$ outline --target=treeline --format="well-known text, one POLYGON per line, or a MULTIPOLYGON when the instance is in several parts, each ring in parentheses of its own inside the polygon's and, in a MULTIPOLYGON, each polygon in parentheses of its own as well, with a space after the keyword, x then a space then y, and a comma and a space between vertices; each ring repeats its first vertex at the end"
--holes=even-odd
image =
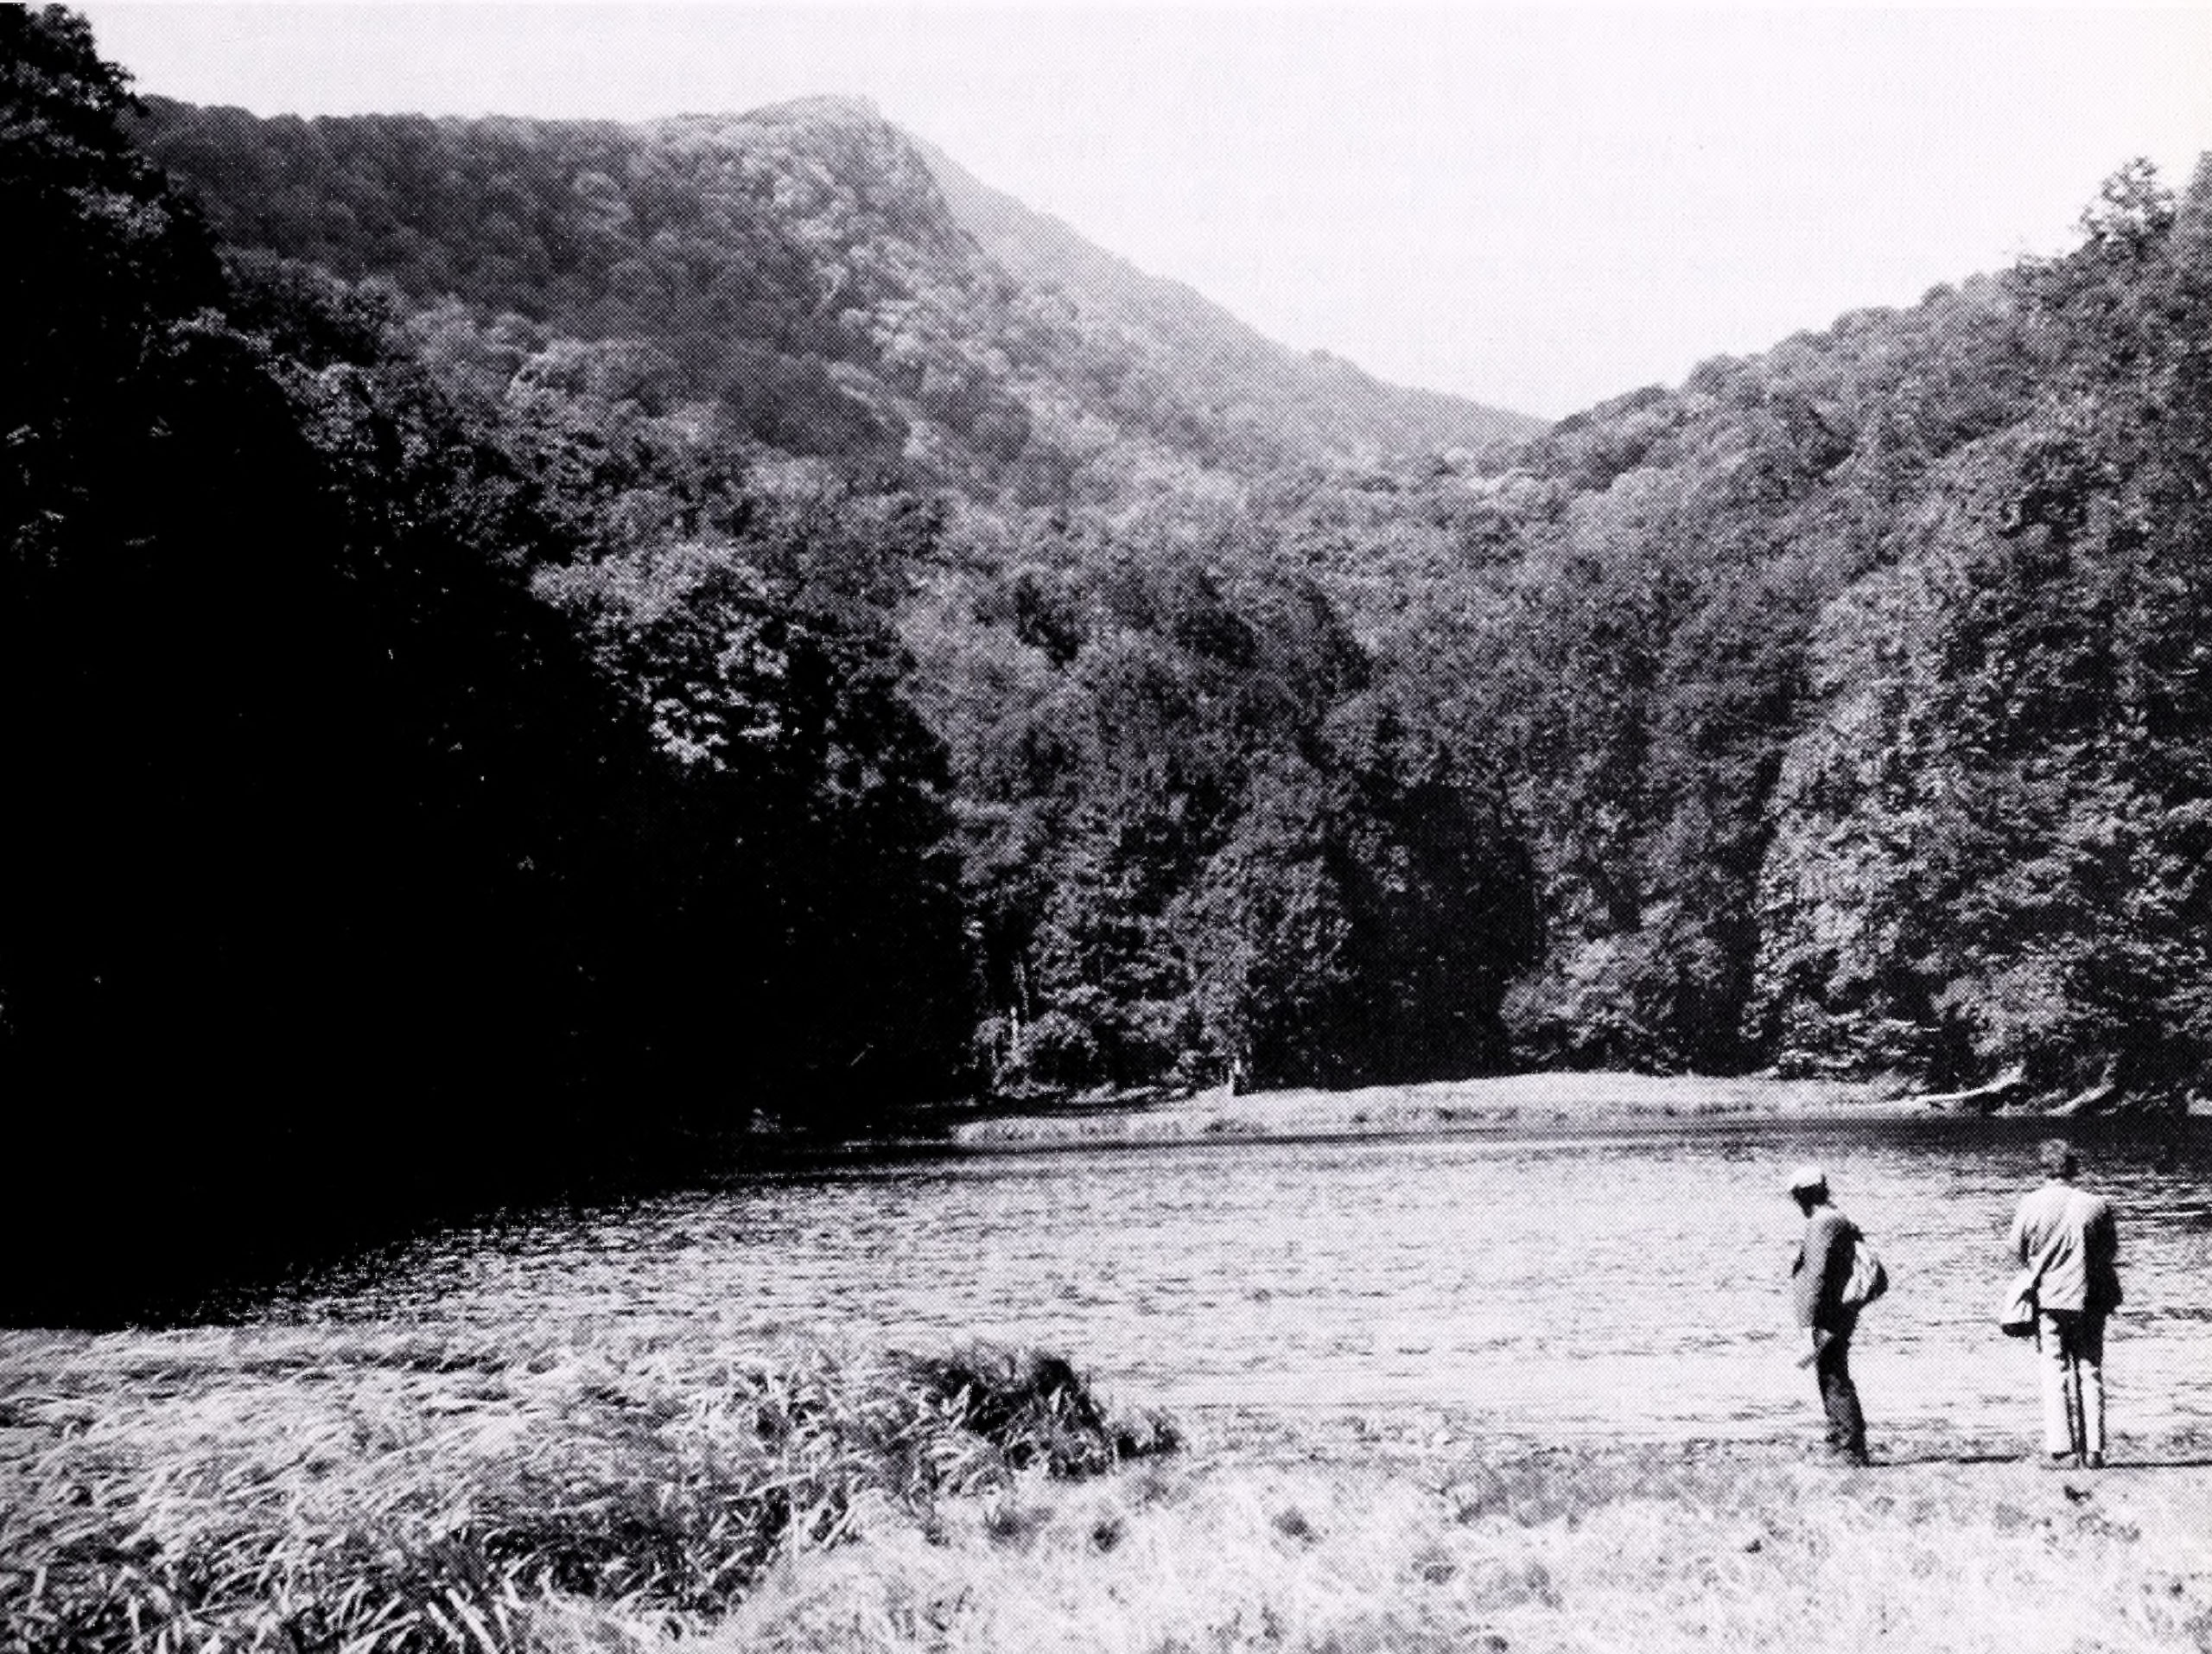
POLYGON ((1079 1091, 1103 1085, 1340 1084, 1462 1075, 1497 1066, 1508 1055, 1497 1008, 1505 982, 1534 957, 1531 880, 1494 773, 1445 742, 1402 684, 1379 671, 1312 577, 1279 558, 1251 523, 1209 511, 1189 521, 1149 520, 1095 537, 1073 529, 1039 534, 939 579, 907 616, 923 705, 950 744, 971 910, 977 915, 989 1008, 980 1053, 995 1090, 1079 1091))
POLYGON ((2212 730, 2207 645, 2212 334, 2212 167, 2177 201, 2140 162, 2117 174, 2086 216, 2077 251, 1934 293, 1910 310, 1857 315, 1751 359, 1708 362, 1676 391, 1645 391, 1561 423, 1506 467, 1299 492, 1277 502, 1287 534, 1379 644, 1429 683, 1443 726, 1493 757, 1539 874, 1542 961, 1513 985, 1502 1008, 1519 1062, 1897 1075, 1942 1087, 2018 1071, 2027 1091, 2051 1098, 2108 1087, 2137 1102, 2178 1101, 2203 1074, 2212 730))
MULTIPOLYGON (((2212 746, 2206 636, 2212 435, 2212 167, 2177 199, 2139 162, 2119 171, 2086 214, 2075 251, 1935 291, 1910 309, 1857 314, 1751 359, 1709 361, 1677 389, 1646 389, 1567 420, 1516 449, 1408 466, 1277 473, 1231 504, 1170 501, 996 522, 1002 554, 976 613, 1007 612, 1026 652, 931 612, 925 676, 942 656, 991 683, 932 714, 951 739, 963 810, 1023 824, 1054 797, 1052 781, 990 767, 1006 709, 1050 705, 1064 613, 1105 616, 1118 559, 1136 559, 1164 582, 1193 553, 1205 570, 1302 582, 1362 661, 1351 708, 1386 708, 1395 751, 1450 779, 1474 881, 1458 903, 1426 891, 1385 926, 1407 938, 1425 916, 1467 950, 1444 966, 1500 1064, 1885 1077, 1932 1089, 2014 1078, 2016 1097, 2108 1106, 2172 1106, 2199 1087, 2212 1044, 2205 989, 2212 746)), ((1144 926, 1126 925, 1048 1000, 1053 1013, 1096 1028, 1143 1004, 1144 926)), ((1050 811, 1050 900, 1091 913, 1143 912, 1137 884, 1095 876, 1050 811)), ((1429 1072, 1422 1062, 1328 1065, 1357 1045, 1311 1001, 1318 1049, 1264 1076, 1313 1080, 1429 1072)), ((1387 810, 1401 843, 1434 845, 1440 828, 1400 795, 1387 810)), ((1334 786, 1363 774, 1358 743, 1305 751, 1334 786)), ((1144 754, 1175 748, 1155 725, 1096 773, 1146 775, 1144 754)), ((1049 928, 1020 982, 992 981, 1004 1017, 1061 945, 1049 928)), ((1279 933, 1272 957, 1329 958, 1326 929, 1279 933)), ((1172 807, 1175 779, 1154 773, 1141 796, 1172 807)), ((1264 623, 1281 647, 1301 633, 1278 609, 1264 623)), ((1221 956, 1186 926, 1185 957, 1221 956)), ((1350 824, 1357 809, 1332 798, 1322 816, 1350 824)), ((1086 779, 1085 810, 1112 786, 1086 779)))

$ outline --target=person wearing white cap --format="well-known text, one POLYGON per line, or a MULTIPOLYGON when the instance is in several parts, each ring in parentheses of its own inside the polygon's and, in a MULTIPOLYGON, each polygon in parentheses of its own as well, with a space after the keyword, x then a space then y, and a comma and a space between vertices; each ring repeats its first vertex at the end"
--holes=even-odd
POLYGON ((1827 1176, 1820 1167, 1808 1165, 1798 1167, 1790 1177, 1788 1189, 1807 1219, 1804 1237, 1792 1267, 1793 1295, 1798 1326, 1810 1330, 1813 1348, 1812 1361, 1827 1423, 1827 1441, 1830 1452, 1851 1464, 1868 1464, 1864 1415, 1847 1363, 1859 1308, 1844 1299, 1860 1232, 1855 1225, 1830 1202, 1827 1176))

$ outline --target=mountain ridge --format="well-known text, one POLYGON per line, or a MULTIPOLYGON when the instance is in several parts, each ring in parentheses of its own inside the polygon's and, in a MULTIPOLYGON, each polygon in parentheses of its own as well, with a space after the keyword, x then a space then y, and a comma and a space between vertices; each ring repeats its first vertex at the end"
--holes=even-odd
POLYGON ((1265 335, 1184 281, 1149 274, 1059 220, 984 182, 936 146, 915 138, 913 142, 957 215, 988 254, 1020 280, 1086 295, 1114 323, 1152 337, 1170 358, 1214 355, 1213 373, 1243 372, 1278 395, 1298 400, 1308 441, 1374 458, 1385 452, 1465 446, 1533 435, 1547 423, 1442 392, 1384 381, 1330 350, 1301 352, 1265 335), (1462 430, 1460 442, 1437 440, 1456 425, 1462 430))
POLYGON ((649 340, 669 354, 681 395, 719 400, 765 448, 1020 506, 1114 500, 1166 486, 1230 489, 1284 468, 1461 449, 1535 433, 1543 423, 1446 395, 1389 385, 1333 357, 1306 355, 1265 337, 1184 284, 1153 277, 976 177, 860 99, 824 94, 739 114, 686 114, 635 123, 378 116, 272 118, 152 99, 139 123, 140 141, 198 200, 225 242, 392 283, 416 308, 457 299, 486 324, 512 313, 552 338, 649 340))

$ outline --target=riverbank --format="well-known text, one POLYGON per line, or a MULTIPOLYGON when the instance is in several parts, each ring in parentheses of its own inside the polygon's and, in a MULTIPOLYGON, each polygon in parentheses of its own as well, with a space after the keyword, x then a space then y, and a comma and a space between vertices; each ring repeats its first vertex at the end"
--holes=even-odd
POLYGON ((773 1578, 711 1644, 734 1650, 1211 1651, 1300 1650, 1313 1654, 1454 1654, 1483 1651, 1765 1650, 1851 1654, 1885 1645, 1929 1654, 2059 1654, 2059 1651, 2202 1651, 2212 1637, 2212 1474, 2200 1464, 2069 1479, 2018 1464, 1918 1464, 1852 1472, 1802 1460, 1778 1448, 1673 1452, 1612 1449, 1492 1460, 1478 1447, 1442 1448, 1408 1463, 1194 1461, 1173 1474, 1144 1472, 1103 1488, 1014 1501, 937 1542, 900 1528, 773 1578))
POLYGON ((2121 1443, 2117 1467, 2097 1475, 2054 1473, 2012 1457, 2024 1443, 1882 1442, 1877 1466, 1855 1472, 1808 1457, 1796 1442, 1561 1448, 1484 1438, 1476 1421, 1423 1410, 1202 1415, 1176 1452, 1156 1421, 1090 1415, 1087 1392, 1038 1385, 1035 1364, 1006 1363, 1014 1408, 995 1413, 928 1378, 932 1368, 794 1347, 711 1359, 664 1345, 306 1325, 100 1336, 0 1333, 0 1644, 34 1649, 462 1651, 616 1654, 629 1649, 946 1651, 1379 1651, 1904 1647, 1927 1651, 2204 1650, 2212 1632, 2212 1443, 2121 1443))
POLYGON ((1663 1121, 1721 1123, 1738 1120, 1922 1118, 1930 1110, 1891 1085, 1869 1082, 1573 1072, 1528 1074, 1343 1091, 1289 1090, 1236 1096, 1221 1090, 1180 1100, 1066 1108, 963 1122, 950 1129, 954 1142, 967 1147, 1013 1148, 1121 1142, 1156 1143, 1230 1139, 1377 1136, 1538 1127, 1595 1128, 1663 1121))

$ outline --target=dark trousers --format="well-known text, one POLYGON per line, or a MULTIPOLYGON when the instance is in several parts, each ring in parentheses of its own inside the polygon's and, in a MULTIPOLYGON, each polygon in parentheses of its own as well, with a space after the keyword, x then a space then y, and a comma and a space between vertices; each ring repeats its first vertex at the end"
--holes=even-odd
POLYGON ((1847 1365, 1852 1328, 1847 1326, 1830 1333, 1817 1351, 1814 1368, 1827 1422, 1827 1441, 1833 1449, 1853 1457, 1863 1456, 1866 1450, 1866 1426, 1858 1395, 1847 1365))
POLYGON ((2052 1455, 2102 1456, 2105 1450, 2105 1390, 2101 1368, 2105 1315, 2044 1309, 2038 1314, 2037 1338, 2042 1377, 2046 1451, 2052 1455))

